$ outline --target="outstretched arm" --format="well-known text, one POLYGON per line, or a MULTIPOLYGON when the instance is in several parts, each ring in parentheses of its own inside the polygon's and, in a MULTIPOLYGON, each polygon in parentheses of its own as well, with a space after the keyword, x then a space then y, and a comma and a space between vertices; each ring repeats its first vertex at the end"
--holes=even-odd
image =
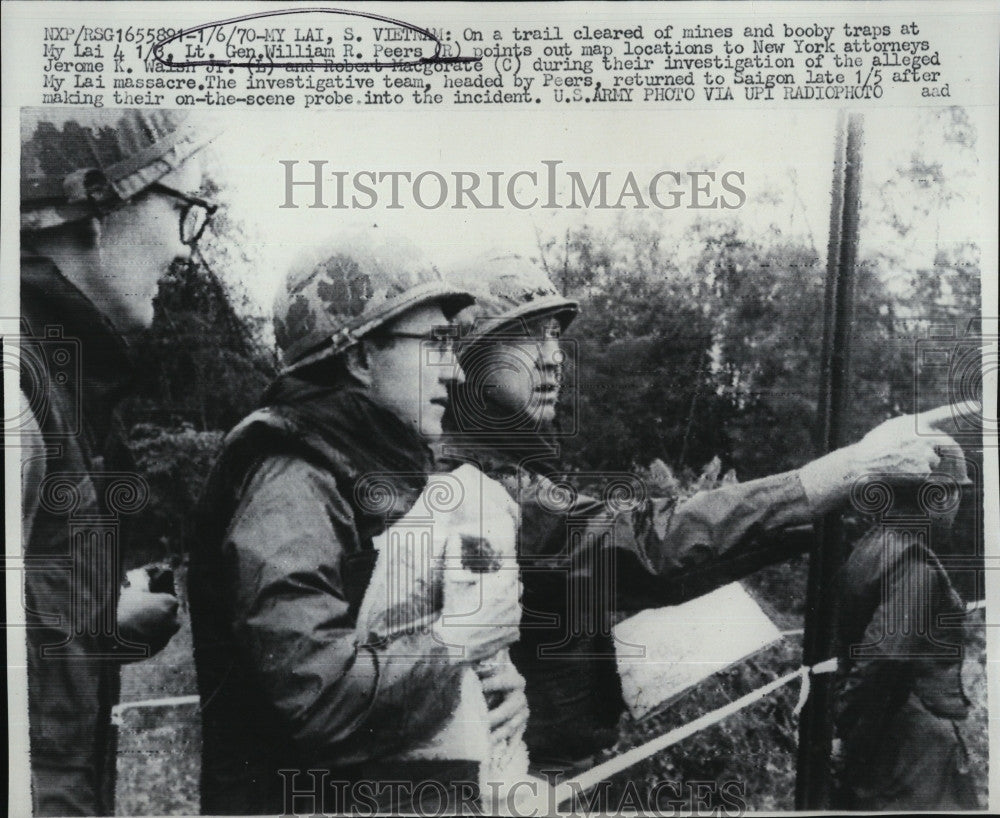
POLYGON ((946 406, 915 416, 903 416, 882 423, 860 441, 810 462, 797 471, 700 493, 668 511, 647 510, 648 520, 639 530, 633 559, 624 559, 624 582, 652 589, 658 583, 649 579, 670 579, 658 597, 667 601, 690 598, 807 549, 811 541, 809 525, 816 518, 847 503, 855 484, 867 476, 923 480, 940 464, 942 449, 958 449, 951 439, 934 431, 937 425, 954 417, 954 407, 946 406))
MULTIPOLYGON (((543 479, 536 489, 521 494, 523 515, 521 549, 526 561, 536 567, 543 565, 576 578, 578 587, 607 587, 607 583, 594 577, 595 572, 614 570, 613 585, 617 609, 625 610, 679 603, 806 550, 811 542, 811 523, 815 518, 847 502, 855 481, 866 474, 896 474, 918 479, 929 474, 941 459, 935 446, 948 438, 915 435, 920 428, 932 428, 939 418, 952 415, 950 406, 916 417, 908 416, 884 422, 858 443, 825 456, 795 471, 703 492, 680 502, 650 499, 627 511, 618 511, 593 498, 579 498, 566 513, 553 513, 538 499, 548 491, 543 479)), ((525 576, 526 589, 564 579, 525 576)))

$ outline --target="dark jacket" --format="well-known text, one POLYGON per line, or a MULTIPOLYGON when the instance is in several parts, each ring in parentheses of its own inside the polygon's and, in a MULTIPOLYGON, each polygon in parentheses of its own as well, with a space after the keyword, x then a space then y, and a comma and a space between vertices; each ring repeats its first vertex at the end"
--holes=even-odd
POLYGON ((540 441, 532 456, 530 447, 499 449, 455 437, 443 443, 440 454, 444 462, 469 461, 506 485, 521 509, 518 555, 522 570, 524 612, 520 640, 512 649, 512 657, 526 680, 530 714, 526 738, 533 760, 574 760, 611 745, 617 738, 617 723, 623 707, 611 632, 617 614, 683 602, 808 548, 808 529, 785 535, 783 528, 810 522, 810 509, 797 474, 792 472, 703 492, 679 503, 646 496, 639 480, 628 475, 607 475, 605 497, 597 498, 575 493, 551 478, 551 447, 540 441))
POLYGON ((950 810, 979 808, 957 722, 966 718, 971 704, 962 687, 965 607, 927 541, 933 527, 917 519, 907 532, 889 525, 873 528, 854 547, 841 574, 840 669, 838 675, 836 724, 841 743, 838 808, 869 810, 950 810))
POLYGON ((114 634, 120 574, 120 549, 126 547, 120 513, 129 510, 128 493, 137 490, 113 412, 131 369, 124 342, 99 311, 48 259, 25 255, 21 262, 22 361, 21 388, 28 410, 22 435, 24 506, 25 606, 27 619, 29 724, 34 808, 37 815, 93 815, 114 813, 115 742, 109 711, 118 702, 120 657, 135 658, 136 650, 121 643, 114 634))
MULTIPOLYGON (((424 631, 387 642, 357 640, 356 617, 376 556, 371 540, 410 508, 425 484, 431 464, 428 451, 392 416, 354 391, 324 389, 290 381, 272 393, 268 406, 248 417, 229 434, 206 491, 198 542, 193 544, 189 577, 196 663, 203 710, 202 808, 209 814, 285 812, 282 771, 326 770, 334 781, 406 777, 404 771, 382 762, 424 739, 443 723, 457 704, 459 669, 443 661, 443 647, 424 631), (387 475, 393 508, 375 513, 355 492, 360 477, 373 472, 387 475)), ((455 771, 421 769, 419 776, 458 775, 455 771)), ((471 766, 465 780, 476 780, 471 766)))

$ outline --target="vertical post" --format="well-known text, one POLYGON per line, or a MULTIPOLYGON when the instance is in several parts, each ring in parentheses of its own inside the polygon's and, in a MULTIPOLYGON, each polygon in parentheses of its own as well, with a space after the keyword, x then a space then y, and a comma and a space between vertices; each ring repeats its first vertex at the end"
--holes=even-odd
MULTIPOLYGON (((839 115, 836 140, 825 302, 824 328, 818 408, 817 447, 822 454, 842 446, 849 395, 851 339, 854 319, 854 296, 859 220, 861 153, 863 138, 863 120, 860 114, 839 115)), ((803 663, 810 666, 834 656, 838 613, 838 595, 834 580, 842 563, 843 533, 841 516, 836 511, 826 516, 817 530, 810 556, 803 655, 803 663)), ((834 676, 825 673, 812 679, 811 693, 801 715, 799 737, 795 807, 800 810, 829 809, 831 790, 830 758, 833 734, 833 706, 834 676)))

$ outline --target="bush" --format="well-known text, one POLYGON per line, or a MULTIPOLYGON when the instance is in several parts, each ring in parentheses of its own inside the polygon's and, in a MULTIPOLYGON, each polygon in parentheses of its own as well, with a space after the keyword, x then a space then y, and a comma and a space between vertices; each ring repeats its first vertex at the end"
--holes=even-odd
POLYGON ((138 546, 129 554, 131 564, 140 564, 182 554, 190 536, 195 507, 209 472, 221 445, 223 433, 219 431, 197 431, 190 423, 174 428, 165 428, 146 423, 133 425, 128 442, 139 469, 150 485, 151 495, 149 503, 136 522, 138 546))

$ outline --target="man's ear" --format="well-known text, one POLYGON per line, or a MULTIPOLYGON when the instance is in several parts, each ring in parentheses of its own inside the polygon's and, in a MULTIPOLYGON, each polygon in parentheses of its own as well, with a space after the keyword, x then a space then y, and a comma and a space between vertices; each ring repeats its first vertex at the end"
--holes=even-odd
POLYGON ((373 368, 369 349, 363 340, 346 349, 344 355, 345 367, 349 375, 366 387, 371 387, 373 380, 373 368))

